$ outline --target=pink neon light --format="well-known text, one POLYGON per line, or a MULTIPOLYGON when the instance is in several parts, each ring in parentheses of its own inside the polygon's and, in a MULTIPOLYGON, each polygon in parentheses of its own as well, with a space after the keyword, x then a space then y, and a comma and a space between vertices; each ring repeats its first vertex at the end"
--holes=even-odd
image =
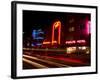
POLYGON ((78 41, 73 40, 71 41, 67 41, 64 43, 69 44, 81 43, 86 43, 86 41, 84 40, 76 40, 78 41))
POLYGON ((88 17, 85 22, 86 30, 85 31, 88 35, 90 33, 91 23, 88 19, 88 17))
POLYGON ((87 41, 83 40, 77 40, 77 43, 85 43, 87 41))
POLYGON ((88 21, 88 34, 91 33, 91 23, 92 22, 88 21))
POLYGON ((72 41, 66 41, 66 44, 73 44, 77 42, 74 40, 72 41))

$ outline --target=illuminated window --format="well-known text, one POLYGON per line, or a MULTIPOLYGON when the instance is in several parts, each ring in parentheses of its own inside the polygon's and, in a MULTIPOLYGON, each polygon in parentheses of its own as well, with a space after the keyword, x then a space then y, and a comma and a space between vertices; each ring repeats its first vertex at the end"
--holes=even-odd
POLYGON ((81 50, 86 50, 87 47, 83 46, 84 47, 77 47, 81 50))
POLYGON ((71 32, 75 31, 75 28, 74 27, 70 27, 69 30, 69 32, 71 32))
POLYGON ((68 47, 67 49, 66 47, 66 52, 69 54, 74 53, 76 51, 76 47, 68 47))
POLYGON ((69 23, 73 23, 74 21, 73 17, 72 19, 69 20, 69 23))

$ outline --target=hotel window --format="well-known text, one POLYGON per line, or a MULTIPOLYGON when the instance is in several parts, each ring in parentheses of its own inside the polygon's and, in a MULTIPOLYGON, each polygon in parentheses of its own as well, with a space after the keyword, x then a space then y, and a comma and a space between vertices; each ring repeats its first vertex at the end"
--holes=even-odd
POLYGON ((75 31, 75 28, 74 27, 70 27, 69 30, 69 32, 71 32, 75 31))

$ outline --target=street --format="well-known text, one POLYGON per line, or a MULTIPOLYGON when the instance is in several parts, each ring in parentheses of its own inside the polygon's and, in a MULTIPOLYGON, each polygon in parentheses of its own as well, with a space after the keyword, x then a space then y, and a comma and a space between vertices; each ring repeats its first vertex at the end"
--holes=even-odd
POLYGON ((31 52, 25 52, 27 53, 23 54, 23 69, 33 69, 48 68, 54 68, 69 67, 76 67, 85 66, 89 66, 90 64, 86 62, 84 62, 81 60, 73 58, 60 56, 56 56, 42 55, 38 54, 38 51, 37 54, 33 53, 35 54, 31 54, 31 52))

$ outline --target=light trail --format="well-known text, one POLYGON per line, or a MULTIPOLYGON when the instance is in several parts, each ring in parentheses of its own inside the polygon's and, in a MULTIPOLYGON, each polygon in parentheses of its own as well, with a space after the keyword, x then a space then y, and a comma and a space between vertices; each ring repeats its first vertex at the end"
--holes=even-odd
POLYGON ((23 57, 23 61, 29 64, 38 68, 48 68, 48 67, 37 63, 24 58, 23 57))
POLYGON ((28 58, 34 60, 35 60, 46 63, 52 65, 54 65, 58 67, 68 67, 68 65, 66 65, 55 62, 50 61, 37 58, 32 56, 24 55, 23 56, 24 58, 28 58))
POLYGON ((58 51, 57 52, 59 51, 66 52, 66 49, 57 49, 59 48, 55 49, 47 49, 49 48, 43 49, 38 49, 34 48, 36 49, 32 48, 33 49, 27 48, 23 48, 23 50, 27 50, 40 51, 56 51, 54 52, 58 51))

